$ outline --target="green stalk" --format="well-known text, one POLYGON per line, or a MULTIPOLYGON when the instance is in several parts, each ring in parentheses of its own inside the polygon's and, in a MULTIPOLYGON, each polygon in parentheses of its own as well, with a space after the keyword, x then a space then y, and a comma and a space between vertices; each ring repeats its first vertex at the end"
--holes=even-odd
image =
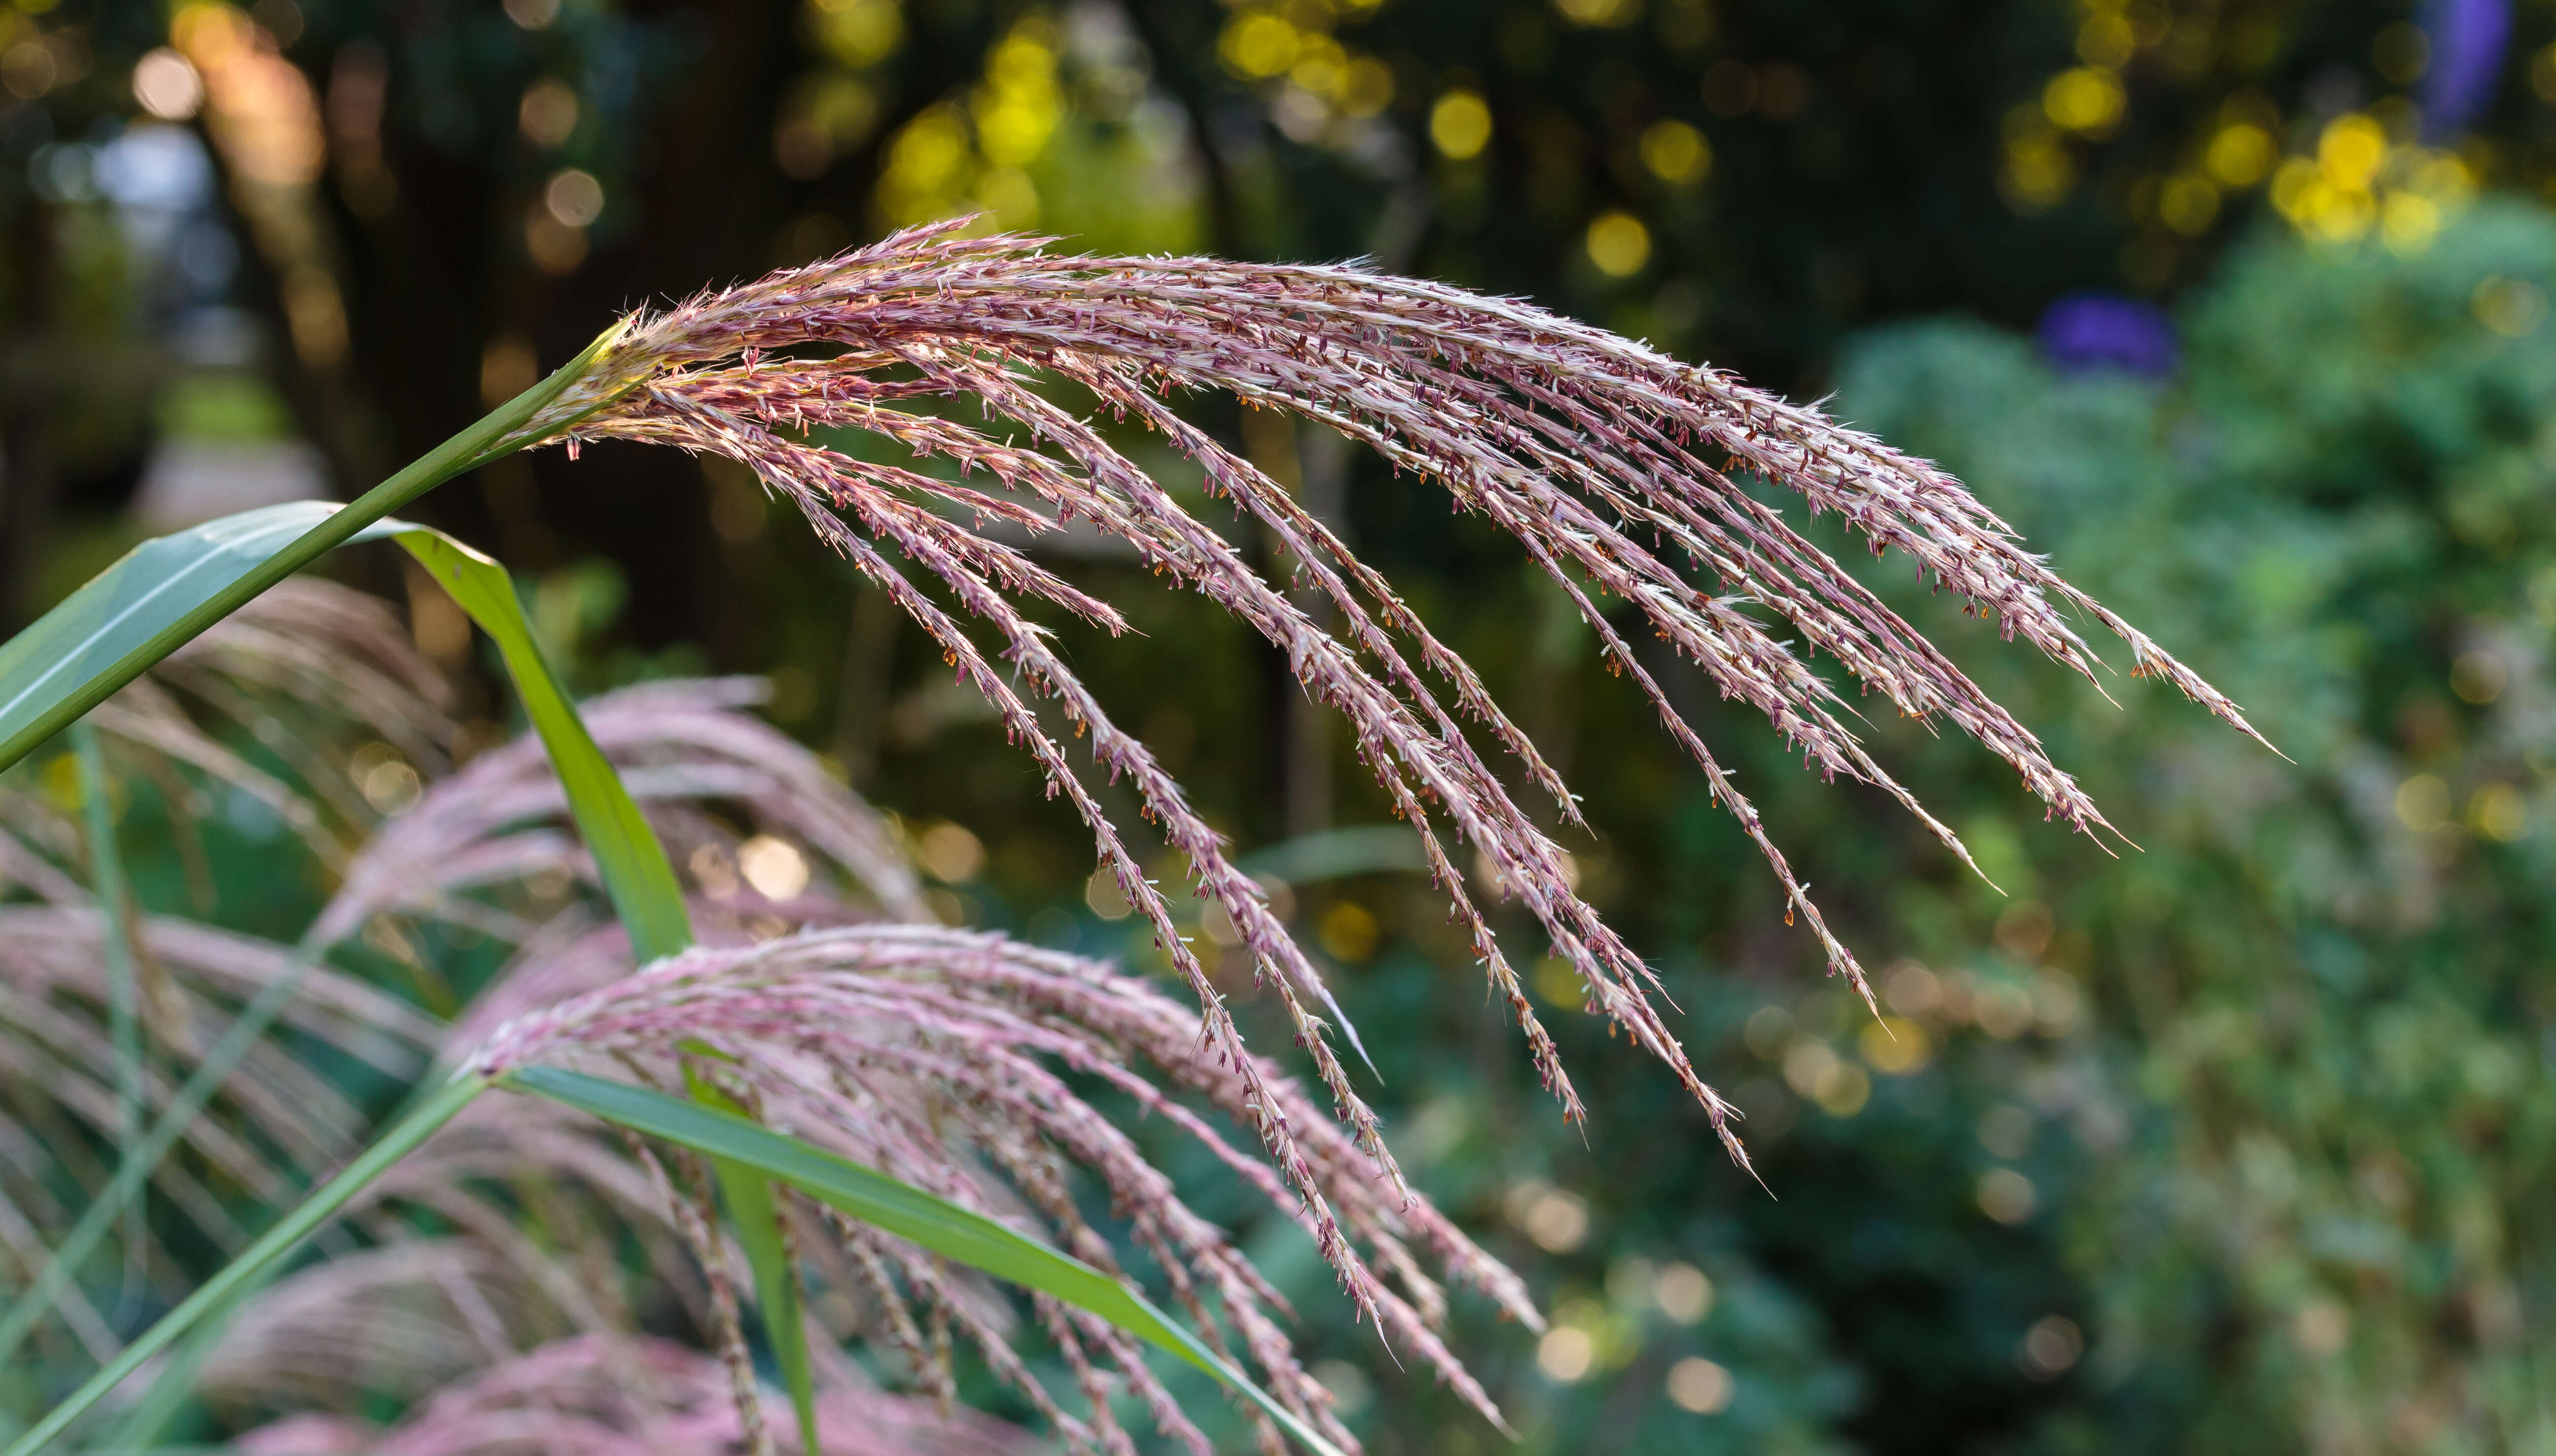
MULTIPOLYGON (((143 1072, 138 1020, 138 991, 130 891, 116 843, 107 777, 97 733, 92 726, 82 722, 74 727, 73 741, 90 852, 92 884, 103 918, 103 940, 109 984, 110 1034, 116 1065, 117 1105, 116 1144, 129 1160, 140 1138, 143 1113, 143 1072)), ((142 1204, 135 1200, 127 1205, 125 1299, 130 1300, 139 1289, 145 1235, 142 1204)))
POLYGON ((5 1449, 0 1456, 34 1456, 149 1360, 333 1217, 338 1210, 450 1120, 492 1083, 474 1074, 457 1077, 367 1149, 202 1286, 5 1449))
POLYGON ((107 672, 61 699, 0 745, 0 770, 4 770, 182 645, 364 528, 453 476, 536 442, 501 443, 581 377, 622 331, 617 324, 557 371, 454 436, 298 537, 291 544, 115 662, 107 672))
POLYGON ((128 1143, 112 1181, 94 1198, 42 1270, 0 1320, 0 1362, 6 1362, 53 1308, 86 1257, 123 1209, 139 1209, 139 1196, 151 1173, 294 996, 320 957, 319 949, 306 946, 286 972, 259 993, 200 1062, 146 1134, 128 1143))

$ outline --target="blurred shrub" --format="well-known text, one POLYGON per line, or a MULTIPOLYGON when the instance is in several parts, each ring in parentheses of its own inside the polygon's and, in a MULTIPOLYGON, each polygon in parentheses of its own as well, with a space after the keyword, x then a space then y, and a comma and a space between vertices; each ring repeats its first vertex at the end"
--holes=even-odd
MULTIPOLYGON (((2549 671, 2556 580, 2556 331, 2545 320, 2556 273, 2556 219, 2534 208, 2484 206, 2413 257, 2258 237, 2183 313, 2185 373, 2167 384, 2053 372, 2021 340, 1969 324, 1921 324, 1866 337, 1841 374, 1847 416, 1950 466, 2092 590, 2175 645, 2243 702, 2296 767, 2213 739, 2191 718, 2136 699, 2126 715, 2049 680, 2050 699, 2028 709, 2145 850, 2114 865, 2045 866, 2039 892, 2061 932, 2037 955, 2093 998, 2098 1032, 2059 1047, 2013 1090, 2042 1113, 2075 1114, 2086 1168, 2059 1193, 2068 1262, 2091 1288, 2090 1380, 2175 1417, 2180 1445, 2347 1451, 2541 1449, 2556 1433, 2545 1395, 2555 1312, 2556 987, 2545 974, 2547 883, 2556 863, 2556 680, 2549 671), (2125 1111, 2126 1131, 2087 1125, 2097 1107, 2125 1111)), ((1958 941, 1909 913, 1901 942, 1935 957, 1964 958, 1958 941)), ((2071 1444, 2113 1446, 2091 1424, 2071 1444)))

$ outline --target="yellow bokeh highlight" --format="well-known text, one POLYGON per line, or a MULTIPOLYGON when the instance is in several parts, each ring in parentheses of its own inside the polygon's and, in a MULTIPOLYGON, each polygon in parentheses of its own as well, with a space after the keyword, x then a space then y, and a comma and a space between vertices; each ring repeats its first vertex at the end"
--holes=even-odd
POLYGON ((1583 1009, 1588 1003, 1588 985, 1571 963, 1557 957, 1545 957, 1533 968, 1529 976, 1529 984, 1539 997, 1548 1004, 1560 1008, 1583 1009))
POLYGON ((913 196, 950 192, 968 164, 970 149, 966 124, 955 108, 945 105, 927 109, 899 132, 889 148, 882 185, 913 196))
POLYGON ((1326 952, 1342 962, 1360 962, 1372 955, 1380 937, 1380 927, 1373 913, 1358 903, 1344 900, 1335 904, 1323 914, 1316 934, 1326 952))
POLYGON ((1648 262, 1653 249, 1648 227, 1638 218, 1624 211, 1609 211, 1593 221, 1587 233, 1586 247, 1593 264, 1610 277, 1628 277, 1637 272, 1648 262))
POLYGON ((1347 54, 1338 42, 1328 35, 1307 32, 1299 34, 1295 61, 1287 69, 1288 78, 1300 87, 1327 100, 1337 98, 1345 90, 1349 64, 1347 54))
POLYGON ((1575 26, 1591 28, 1610 28, 1628 25, 1639 17, 1641 10, 1640 0, 1553 0, 1553 8, 1567 22, 1575 26))
POLYGON ((2170 178, 2159 191, 2158 216, 2172 231, 2187 236, 2197 236, 2207 231, 2218 215, 2222 198, 2217 187, 2206 178, 2186 174, 2170 178))
POLYGON ((2379 226, 2381 242, 2392 252, 2409 257, 2426 249, 2442 227, 2441 207, 2430 199, 2410 192, 2397 192, 2388 196, 2380 205, 2379 226))
POLYGON ((2241 188, 2253 186, 2269 174, 2278 155, 2272 136, 2266 129, 2248 122, 2236 122, 2222 128, 2213 136, 2204 153, 2203 164, 2211 178, 2223 187, 2241 188))
POLYGON ((1479 154, 1487 144, 1492 133, 1492 118, 1487 104, 1479 94, 1467 89, 1454 89, 1443 94, 1432 107, 1429 126, 1432 142, 1442 154, 1454 160, 1468 160, 1479 154))
POLYGON ((1020 169, 1008 167, 994 167, 986 170, 977 180, 971 200, 980 209, 992 215, 998 225, 1008 227, 1030 226, 1037 222, 1040 209, 1040 199, 1034 182, 1020 169))
MULTIPOLYGON (((2529 282, 2495 274, 2484 279, 2471 295, 2471 310, 2478 322, 2496 334, 2510 338, 2524 337, 2535 331, 2547 313, 2547 300, 2543 291, 2529 282)), ((2469 688, 2460 695, 2480 704, 2499 694, 2499 682, 2490 677, 2482 681, 2492 686, 2492 692, 2475 691, 2477 686, 2463 681, 2461 676, 2454 676, 2454 691, 2469 688)))
POLYGON ((2130 60, 2136 48, 2136 38, 2129 21, 2117 12, 2103 11, 2090 16, 2081 24, 2077 39, 2077 50, 2080 58, 2090 66, 2115 71, 2130 60))
POLYGON ((1295 66, 1303 48, 1303 35, 1283 17, 1258 11, 1239 14, 1226 25, 1218 40, 1218 55, 1228 67, 1246 78, 1263 79, 1283 74, 1295 66))
POLYGON ((2396 814, 2405 827, 2417 833, 2428 834, 2441 829, 2448 823, 2451 805, 2450 791, 2440 778, 2427 774, 2417 774, 2406 779, 2397 789, 2394 800, 2396 814))
POLYGON ((876 64, 894 53, 905 35, 904 17, 897 0, 814 0, 811 19, 820 47, 832 59, 847 67, 862 68, 876 64))
POLYGON ((1269 0, 1255 0, 1230 17, 1218 35, 1217 53, 1227 71, 1245 80, 1285 83, 1277 107, 1280 128, 1299 141, 1312 139, 1341 117, 1356 122, 1379 115, 1394 98, 1393 69, 1380 60, 1351 51, 1330 33, 1338 11, 1370 9, 1377 0, 1295 0, 1274 6, 1269 0))
POLYGON ((1864 1061, 1877 1071, 1891 1075, 1903 1075, 1923 1068, 1931 1060, 1934 1049, 1931 1038, 1922 1024, 1896 1016, 1887 1016, 1878 1021, 1865 1023, 1858 1034, 1858 1048, 1864 1061))
POLYGON ((2060 136, 2040 107, 2025 103, 2010 110, 2004 121, 2004 153, 1999 175, 2000 188, 2009 204, 2021 213, 2042 211, 2059 202, 2076 183, 2076 167, 2060 136))
POLYGON ((2506 784, 2492 784, 2479 791, 2472 800, 2469 811, 2470 824, 2479 833, 2496 842, 2511 843, 2521 839, 2527 832, 2528 808, 2525 798, 2514 788, 2506 784))
POLYGON ((877 190, 878 205, 888 221, 900 225, 970 211, 986 212, 990 227, 1015 228, 1038 225, 1042 208, 1039 191, 1028 170, 1048 152, 1066 118, 1068 97, 1059 76, 1058 39, 1051 22, 1035 15, 1016 25, 987 53, 983 76, 961 104, 946 102, 926 109, 889 140, 877 190))
POLYGON ((2108 132, 2118 124, 2126 108, 2126 92, 2117 74, 2106 67, 2082 66, 2061 73, 2049 82, 2043 92, 2043 110, 2052 123, 2065 130, 2093 136, 2108 132))
POLYGON ((2361 113, 2348 113, 2329 124, 2318 141, 2317 161, 2331 183, 2347 190, 2367 191, 2387 153, 2386 132, 2374 118, 2361 113))
POLYGON ((1370 57, 1357 57, 1349 62, 1340 94, 1332 98, 1343 113, 1351 117, 1362 118, 1378 114, 1391 102, 1394 92, 1392 69, 1382 62, 1370 57))
POLYGON ((1702 182, 1711 170, 1713 159, 1710 143, 1699 129, 1683 121, 1663 120, 1647 128, 1641 136, 1639 148, 1644 165, 1656 176, 1673 186, 1690 187, 1702 182))
POLYGON ((1021 168, 1037 158, 1055 132, 1064 114, 1064 98, 1057 81, 1057 58, 1042 27, 1023 25, 995 47, 988 57, 985 81, 970 97, 977 144, 987 162, 996 168, 1021 168))
POLYGON ((2466 165, 2452 154, 2390 141, 2387 128, 2374 116, 2354 111, 2333 119, 2318 135, 2313 156, 2295 156, 2283 161, 2273 173, 2270 190, 2273 206, 2305 236, 2321 242, 2343 243, 2374 235, 2381 244, 2399 255, 2415 254, 2430 246, 2451 213, 2474 194, 2475 182, 2466 165))

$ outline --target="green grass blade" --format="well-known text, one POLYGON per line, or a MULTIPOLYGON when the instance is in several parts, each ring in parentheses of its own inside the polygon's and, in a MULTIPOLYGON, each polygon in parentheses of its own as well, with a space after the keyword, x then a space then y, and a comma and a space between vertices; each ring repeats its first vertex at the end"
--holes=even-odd
MULTIPOLYGON (((814 1371, 797 1278, 782 1232, 777 1184, 747 1164, 713 1153, 710 1158, 728 1214, 736 1229, 757 1287, 759 1307, 776 1363, 795 1406, 807 1456, 820 1456, 821 1446, 815 1410, 814 1371)), ((741 1117, 744 1110, 732 1099, 704 1081, 688 1076, 689 1090, 696 1103, 741 1117)))
MULTIPOLYGON (((694 939, 681 886, 657 837, 547 665, 509 575, 500 564, 438 532, 403 524, 396 526, 398 540, 497 644, 518 694, 563 786, 575 819, 639 962, 652 961, 688 949, 694 939)), ((770 1180, 731 1160, 712 1157, 723 1200, 749 1259, 758 1303, 777 1365, 797 1410, 809 1456, 818 1452, 813 1367, 798 1283, 780 1232, 777 1191, 770 1180)), ((700 1084, 693 1094, 708 1104, 733 1108, 715 1089, 700 1084)))
MULTIPOLYGON (((682 889, 658 839, 546 663, 509 574, 496 562, 438 532, 397 523, 396 538, 497 644, 519 696, 565 790, 575 820, 635 952, 643 964, 688 949, 694 940, 682 889)), ((714 1155, 712 1161, 724 1204, 746 1252, 768 1340, 797 1413, 808 1456, 820 1450, 812 1360, 797 1278, 783 1239, 777 1190, 770 1179, 742 1164, 714 1155)), ((736 1111, 717 1090, 702 1083, 691 1089, 698 1100, 736 1111)))
POLYGON ((398 540, 497 644, 528 717, 543 741, 609 897, 642 963, 680 952, 693 942, 681 886, 651 827, 593 740, 544 659, 508 573, 496 562, 438 532, 404 523, 388 523, 398 540))
POLYGON ((991 1219, 736 1115, 647 1089, 555 1068, 531 1066, 506 1075, 498 1085, 561 1102, 622 1126, 759 1169, 831 1207, 961 1263, 1075 1305, 1206 1372, 1253 1402, 1309 1449, 1323 1456, 1342 1456, 1337 1447, 1127 1284, 991 1219))
POLYGON ((0 650, 0 732, 70 678, 90 681, 96 664, 129 638, 185 610, 219 582, 245 580, 324 531, 337 542, 396 538, 496 641, 531 722, 544 741, 605 886, 643 961, 678 952, 692 943, 679 884, 652 831, 590 736, 543 658, 508 574, 497 563, 437 531, 391 518, 354 520, 358 509, 320 502, 295 502, 241 513, 145 543, 0 650))
POLYGON ((470 1075, 453 1080, 368 1148, 132 1344, 123 1353, 0 1452, 0 1456, 33 1456, 152 1358, 291 1251, 403 1156, 417 1147, 491 1084, 470 1075))
POLYGON ((507 451, 503 441, 581 376, 620 331, 618 324, 562 368, 410 464, 342 510, 315 502, 245 513, 143 544, 0 647, 0 769, 6 769, 175 649, 307 564, 437 485, 507 451))
MULTIPOLYGON (((143 1067, 138 1015, 138 982, 130 889, 115 836, 113 811, 101 747, 93 726, 75 725, 73 738, 85 826, 90 847, 92 885, 103 917, 102 938, 109 983, 110 1039, 116 1062, 117 1115, 116 1143, 120 1157, 130 1157, 137 1149, 143 1130, 143 1067)), ((130 1203, 126 1223, 126 1299, 139 1291, 145 1244, 141 1204, 130 1203)))

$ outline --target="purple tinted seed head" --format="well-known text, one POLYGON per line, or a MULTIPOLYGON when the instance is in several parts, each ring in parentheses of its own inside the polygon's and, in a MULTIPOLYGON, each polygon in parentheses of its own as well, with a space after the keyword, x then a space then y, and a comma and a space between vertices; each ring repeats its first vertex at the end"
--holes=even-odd
MULTIPOLYGON (((1568 1118, 1585 1111, 1456 860, 1461 843, 1533 917, 1600 1013, 1675 1071, 1743 1166, 1729 1106, 1698 1075, 1660 1011, 1657 978, 1574 890, 1567 856, 1504 782, 1501 760, 1571 827, 1580 813, 1565 783, 1464 660, 1284 487, 1172 408, 1176 395, 1211 391, 1340 432, 1513 535, 1596 632, 1609 669, 1632 680, 1761 853, 1834 971, 1872 1000, 1860 964, 1831 931, 1758 816, 1629 637, 1633 619, 1720 690, 1768 720, 1817 771, 1881 787, 1968 863, 1968 852, 1860 744, 1846 698, 1808 659, 1822 652, 1907 717, 1951 724, 2008 762, 2054 817, 2093 835, 2111 826, 2027 728, 1741 479, 1780 485, 1814 515, 1835 511, 1879 553, 1896 547, 1973 611, 2092 680, 2097 661, 2064 612, 2091 618, 2128 643, 2134 675, 2156 674, 2250 735, 2235 704, 2027 551, 1996 515, 1935 466, 1716 371, 1521 303, 1347 267, 1049 255, 1038 237, 969 235, 952 221, 631 319, 597 365, 527 431, 661 443, 742 462, 922 627, 1088 825, 1102 861, 1200 1001, 1207 1042, 1248 1082, 1261 1076, 1166 901, 1049 725, 1060 717, 1108 780, 1127 783, 1289 1016, 1338 1115, 1398 1187, 1399 1175, 1333 1043, 1355 1038, 1315 968, 1154 755, 1108 716, 1026 608, 1042 602, 1116 634, 1118 612, 959 517, 998 521, 1033 537, 1075 519, 1125 542, 1155 573, 1204 596, 1276 646, 1312 697, 1338 711, 1394 811, 1419 831, 1426 861, 1568 1118), (1199 465, 1207 484, 1278 543, 1298 581, 1328 604, 1328 624, 1181 504, 1098 426, 1053 399, 1049 381, 1074 384, 1113 420, 1144 427, 1199 465), (816 428, 869 430, 999 486, 974 490, 823 448, 816 428)), ((1293 1125, 1257 1096, 1261 1134, 1337 1264, 1341 1251, 1293 1125)))

